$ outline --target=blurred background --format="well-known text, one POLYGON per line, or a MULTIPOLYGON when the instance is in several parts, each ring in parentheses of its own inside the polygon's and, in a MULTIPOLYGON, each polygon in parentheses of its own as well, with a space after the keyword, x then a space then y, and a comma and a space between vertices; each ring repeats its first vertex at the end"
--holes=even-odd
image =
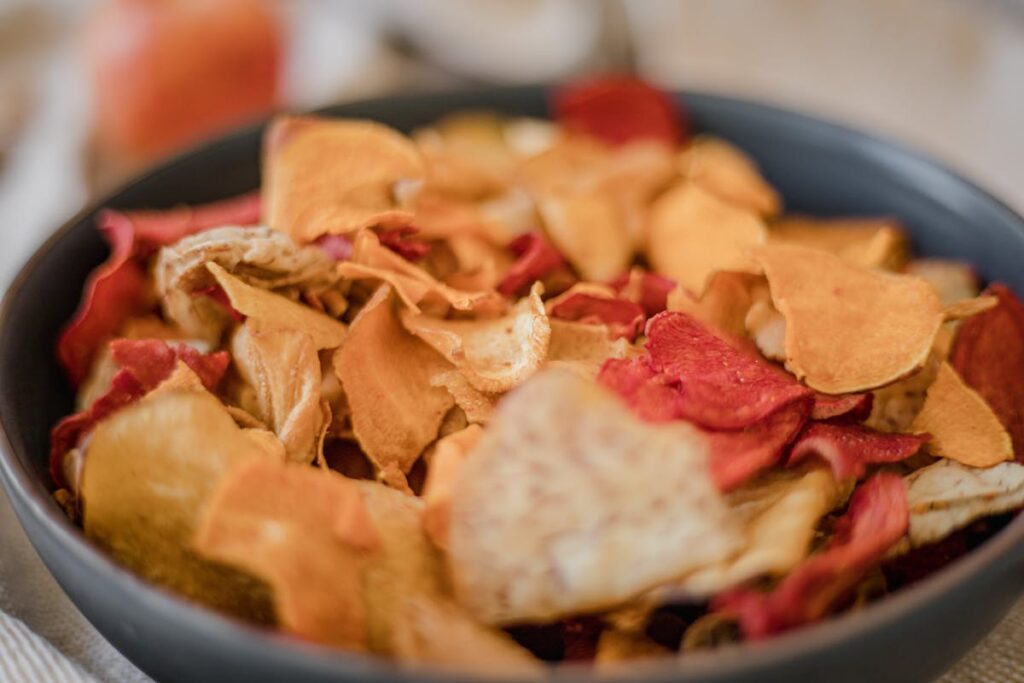
POLYGON ((89 200, 167 155, 274 110, 304 108, 389 92, 506 83, 555 81, 585 72, 632 69, 662 85, 737 94, 805 110, 897 137, 946 161, 1020 210, 1024 210, 1024 0, 376 0, 0 0, 0 282, 6 283, 36 244, 89 200))

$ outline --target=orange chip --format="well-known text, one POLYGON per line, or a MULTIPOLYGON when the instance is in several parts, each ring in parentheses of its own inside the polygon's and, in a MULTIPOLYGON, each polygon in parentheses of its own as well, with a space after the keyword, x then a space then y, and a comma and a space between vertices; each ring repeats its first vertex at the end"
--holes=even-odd
POLYGON ((264 212, 267 225, 290 235, 299 244, 310 242, 325 234, 349 233, 365 227, 399 227, 411 223, 412 215, 396 206, 393 189, 398 181, 423 179, 426 172, 424 160, 415 145, 403 135, 378 123, 356 120, 333 120, 314 117, 283 116, 275 120, 266 133, 264 156, 264 212))
POLYGON ((616 212, 614 205, 607 196, 596 193, 566 193, 542 197, 538 202, 538 207, 548 235, 552 242, 585 280, 600 281, 609 280, 628 268, 633 256, 633 241, 616 212))
POLYGON ((471 424, 464 429, 449 435, 439 440, 434 448, 422 496, 425 506, 423 517, 424 531, 439 548, 446 548, 450 518, 450 510, 451 494, 455 479, 464 459, 483 433, 483 429, 477 424, 471 424))
POLYGON ((430 381, 433 386, 443 386, 451 395, 456 405, 463 411, 467 421, 473 423, 485 423, 489 421, 495 406, 501 394, 485 392, 476 389, 461 372, 453 368, 449 368, 432 376, 430 381))
POLYGON ((754 161, 737 147, 719 138, 711 136, 698 136, 679 154, 679 165, 683 176, 730 203, 749 209, 765 216, 772 216, 778 213, 781 207, 781 198, 775 190, 761 175, 754 161))
POLYGON ((1014 453, 1011 438, 993 411, 979 394, 967 386, 948 363, 942 363, 935 380, 929 388, 924 405, 912 424, 911 431, 931 433, 932 437, 928 444, 929 451, 935 455, 951 459, 972 467, 990 467, 1004 461, 1014 460, 1014 453))
POLYGON ((216 263, 208 262, 207 267, 226 294, 235 310, 248 317, 275 327, 299 330, 309 335, 317 349, 329 349, 339 347, 346 337, 347 329, 344 324, 313 309, 290 300, 280 295, 249 285, 234 277, 216 263))
POLYGON ((363 575, 370 556, 380 548, 380 540, 356 483, 336 473, 300 466, 256 461, 237 470, 222 483, 213 498, 194 537, 193 547, 201 556, 239 568, 265 580, 272 588, 275 612, 280 629, 311 641, 359 650, 367 649, 366 609, 362 594, 363 575))
POLYGON ((624 358, 642 353, 640 349, 632 345, 624 338, 612 339, 607 326, 560 320, 550 319, 551 336, 546 365, 569 369, 586 378, 595 379, 605 361, 610 358, 624 358))
POLYGON ((682 287, 676 287, 669 295, 667 305, 668 310, 685 312, 704 323, 720 331, 735 337, 744 337, 747 333, 746 317, 755 299, 757 285, 764 282, 762 277, 747 273, 722 270, 712 274, 702 295, 698 298, 682 287))
POLYGON ((380 471, 390 466, 407 473, 424 448, 436 438, 440 424, 454 402, 446 388, 431 386, 430 377, 452 367, 437 352, 402 328, 393 310, 393 296, 389 286, 381 286, 352 323, 349 337, 344 345, 336 351, 333 364, 348 399, 354 433, 361 447, 380 471))
POLYGON ((320 389, 321 385, 321 365, 312 337, 300 329, 275 327, 251 318, 239 327, 232 340, 232 357, 239 374, 254 390, 259 410, 258 417, 273 430, 283 445, 291 462, 310 463, 316 456, 319 436, 324 426, 320 389))
POLYGON ((754 212, 728 204, 695 183, 686 182, 679 184, 657 199, 652 207, 648 229, 647 256, 655 271, 672 279, 695 294, 702 294, 709 278, 715 271, 722 270, 757 272, 757 266, 749 254, 750 249, 765 243, 767 232, 764 223, 754 212))
POLYGON ((202 603, 248 617, 266 620, 270 617, 266 595, 252 579, 194 557, 187 547, 217 484, 239 466, 271 457, 265 449, 256 448, 245 431, 238 428, 222 404, 206 391, 162 391, 121 410, 101 422, 93 432, 86 448, 81 485, 83 526, 87 536, 110 553, 120 563, 148 579, 202 603))
POLYGON ((765 270, 774 304, 786 319, 785 346, 787 368, 814 389, 829 394, 851 393, 879 387, 909 375, 924 364, 943 320, 942 305, 932 286, 920 278, 855 267, 831 253, 800 246, 776 245, 758 249, 755 254, 765 270))
POLYGON ((402 323, 407 330, 427 343, 458 368, 473 387, 481 391, 494 393, 508 390, 522 382, 540 367, 547 353, 551 332, 551 327, 540 297, 544 286, 535 282, 529 295, 520 300, 503 318, 468 320, 444 320, 405 310, 401 312, 402 323))
POLYGON ((800 216, 788 216, 772 226, 768 236, 771 242, 797 245, 819 249, 833 253, 852 265, 866 268, 899 269, 906 260, 909 248, 905 234, 896 220, 889 218, 849 218, 823 219, 800 216))

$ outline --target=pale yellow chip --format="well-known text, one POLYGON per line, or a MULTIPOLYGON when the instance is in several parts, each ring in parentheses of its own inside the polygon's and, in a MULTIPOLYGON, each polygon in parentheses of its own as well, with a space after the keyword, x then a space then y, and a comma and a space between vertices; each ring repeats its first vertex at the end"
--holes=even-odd
POLYGON ((457 599, 478 619, 489 624, 552 620, 567 615, 612 608, 655 586, 729 557, 742 543, 742 535, 710 477, 707 466, 707 442, 702 434, 686 425, 656 426, 639 421, 619 399, 594 383, 563 370, 542 371, 503 399, 490 425, 464 461, 452 492, 448 555, 457 599))
POLYGON ((642 350, 629 343, 625 338, 612 339, 607 326, 554 319, 550 319, 551 339, 548 351, 546 366, 566 368, 588 379, 595 379, 605 361, 611 358, 624 358, 641 354, 642 350))
POLYGON ((864 424, 869 428, 884 432, 908 432, 914 420, 924 404, 928 389, 935 380, 942 358, 933 351, 929 356, 923 367, 906 377, 873 391, 872 412, 864 424))
POLYGON ((696 184, 688 181, 675 186, 656 200, 652 206, 648 227, 646 254, 655 271, 672 279, 696 295, 702 294, 710 277, 715 271, 724 270, 747 272, 758 272, 757 264, 750 256, 750 249, 766 242, 767 230, 762 220, 752 211, 729 204, 696 184))
POLYGON ((585 280, 598 281, 610 280, 628 268, 633 258, 633 240, 616 211, 616 207, 608 196, 595 193, 566 193, 542 197, 537 203, 548 236, 553 244, 585 280))
POLYGON ((1024 505, 1024 466, 1016 462, 1004 462, 988 468, 973 468, 953 460, 944 459, 912 473, 906 477, 908 502, 911 511, 909 537, 911 545, 915 547, 936 542, 977 519, 1013 510, 1024 505))
POLYGON ((977 296, 979 292, 978 279, 971 266, 963 262, 938 259, 913 259, 906 265, 905 272, 922 278, 929 282, 936 290, 943 304, 948 306, 967 299, 971 299, 977 296))
POLYGON ((535 283, 529 295, 521 300, 502 318, 467 320, 449 320, 436 318, 406 310, 401 311, 401 322, 407 330, 427 343, 459 369, 473 387, 481 391, 494 393, 508 390, 522 382, 539 368, 546 356, 551 335, 551 327, 540 296, 544 287, 539 283, 535 283))
POLYGON ((941 302, 931 285, 919 278, 852 266, 834 254, 806 247, 774 245, 755 250, 756 256, 764 268, 775 307, 786 318, 785 347, 787 369, 816 390, 831 394, 851 393, 883 386, 911 374, 924 364, 944 318, 941 302))
POLYGON ((280 295, 249 285, 234 277, 216 263, 208 262, 207 267, 226 294, 233 308, 247 317, 276 327, 299 330, 309 335, 317 349, 331 349, 340 346, 345 339, 348 328, 342 323, 311 308, 290 300, 280 295))
POLYGON ((772 216, 778 213, 782 203, 779 194, 762 176, 755 162, 740 149, 722 139, 711 136, 699 136, 683 149, 678 158, 679 167, 683 176, 732 204, 749 209, 765 216, 772 216))
POLYGON ((898 222, 889 218, 848 218, 828 219, 799 216, 788 216, 772 226, 769 235, 769 242, 804 246, 829 251, 854 266, 897 270, 903 265, 909 252, 908 241, 898 222))
POLYGON ((291 462, 312 463, 318 452, 319 437, 324 427, 320 388, 322 383, 320 359, 311 336, 300 329, 276 327, 251 317, 238 328, 231 342, 231 354, 236 369, 243 380, 253 387, 259 410, 258 417, 273 430, 283 445, 291 462))
POLYGON ((439 426, 454 402, 447 389, 431 385, 430 377, 452 367, 449 363, 426 344, 403 329, 396 316, 390 287, 382 285, 352 323, 348 340, 334 355, 333 365, 347 397, 354 434, 363 450, 380 471, 390 466, 407 473, 424 448, 436 438, 439 426))
POLYGON ((233 566, 262 578, 272 589, 278 626, 283 631, 312 641, 357 650, 368 649, 366 608, 363 596, 363 577, 369 560, 381 543, 356 483, 336 473, 303 466, 268 462, 255 462, 239 468, 222 483, 213 498, 193 539, 193 548, 205 558, 233 566))
POLYGON ((432 386, 440 386, 445 388, 451 395, 456 405, 463 411, 468 422, 484 424, 489 421, 501 394, 480 391, 473 386, 462 372, 453 368, 448 368, 432 376, 430 380, 432 386))
POLYGON ((748 273, 721 270, 711 275, 701 296, 696 296, 685 288, 678 286, 669 293, 667 300, 667 310, 685 312, 704 323, 720 331, 735 337, 744 337, 747 333, 746 317, 756 299, 758 285, 764 281, 762 277, 748 273))
POLYGON ((83 524, 86 535, 126 567, 152 581, 202 603, 248 617, 267 620, 270 616, 266 592, 251 578, 202 560, 189 551, 189 544, 216 486, 234 470, 248 463, 267 459, 268 451, 255 447, 246 432, 238 428, 222 404, 208 392, 180 390, 162 392, 121 410, 99 423, 93 432, 86 448, 81 485, 83 524))
POLYGON ((439 548, 446 548, 450 521, 450 510, 451 494, 455 479, 467 454, 476 445, 484 430, 477 424, 472 424, 459 431, 439 439, 434 448, 422 494, 425 507, 423 518, 424 531, 439 548))
POLYGON ((378 123, 358 120, 334 120, 312 117, 283 116, 276 119, 266 133, 263 168, 264 176, 264 216, 268 226, 286 233, 302 245, 327 233, 350 233, 362 228, 378 226, 397 227, 410 224, 413 215, 397 206, 394 196, 394 185, 400 181, 421 180, 426 174, 425 162, 417 147, 402 134, 378 123))
POLYGON ((1001 462, 1015 459, 1011 437, 990 407, 980 395, 964 383, 953 368, 947 363, 942 363, 935 380, 928 389, 924 405, 911 426, 912 432, 928 432, 932 437, 927 446, 931 454, 955 460, 972 467, 990 467, 1001 462))

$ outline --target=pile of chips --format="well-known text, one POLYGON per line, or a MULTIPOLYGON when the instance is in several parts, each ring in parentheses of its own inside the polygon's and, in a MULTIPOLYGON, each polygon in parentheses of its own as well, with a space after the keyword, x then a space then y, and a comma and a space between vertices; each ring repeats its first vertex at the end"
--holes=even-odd
POLYGON ((968 264, 913 258, 900 224, 890 217, 820 218, 783 214, 782 201, 751 158, 725 140, 691 134, 680 102, 635 79, 607 78, 556 91, 551 121, 475 112, 456 113, 408 136, 374 122, 282 116, 266 132, 261 193, 200 207, 100 214, 112 255, 89 279, 80 308, 60 338, 59 357, 78 393, 77 410, 53 429, 51 463, 58 498, 91 539, 127 568, 190 599, 304 640, 386 656, 404 665, 447 665, 475 671, 539 675, 544 661, 589 660, 599 666, 769 636, 857 608, 897 588, 908 567, 982 520, 1018 510, 1024 500, 1024 305, 1006 285, 980 289, 968 264))

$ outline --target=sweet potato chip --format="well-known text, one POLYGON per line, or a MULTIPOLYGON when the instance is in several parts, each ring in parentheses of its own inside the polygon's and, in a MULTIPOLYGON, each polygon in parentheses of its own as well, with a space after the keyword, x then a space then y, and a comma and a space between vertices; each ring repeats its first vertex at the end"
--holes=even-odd
POLYGON ((913 455, 929 440, 929 434, 888 434, 875 431, 860 425, 847 425, 816 422, 807 427, 794 445, 789 457, 789 466, 797 464, 815 456, 822 458, 831 466, 834 477, 841 482, 851 478, 858 479, 864 476, 869 465, 899 462, 913 455))
POLYGON ((423 527, 429 538, 440 548, 446 548, 450 521, 451 496, 455 480, 466 456, 479 440, 484 430, 477 424, 471 424, 464 429, 439 439, 434 448, 422 495, 425 507, 423 514, 423 527))
POLYGON ((851 265, 863 268, 899 269, 905 262, 909 248, 906 237, 897 221, 890 218, 850 218, 822 219, 799 216, 789 216, 774 224, 769 234, 769 242, 803 246, 826 251, 835 254, 851 265))
POLYGON ((344 324, 328 316, 276 294, 247 284, 230 274, 216 262, 208 262, 207 267, 229 298, 233 307, 247 317, 276 327, 299 330, 309 335, 317 349, 331 349, 340 346, 346 337, 347 329, 344 324))
POLYGON ((87 536, 110 553, 120 563, 148 579, 197 601, 237 613, 267 617, 265 594, 236 572, 212 565, 191 553, 188 546, 216 486, 236 468, 267 457, 266 451, 254 447, 244 431, 238 428, 221 403, 210 394, 191 391, 170 391, 121 410, 97 425, 86 448, 81 490, 84 529, 87 536))
POLYGON ((727 557, 739 544, 740 534, 711 483, 706 469, 707 443, 696 431, 683 425, 659 427, 638 422, 612 395, 572 373, 547 369, 505 398, 488 429, 464 462, 452 492, 449 558, 457 599, 477 618, 492 625, 550 618, 613 607, 655 585, 727 557))
POLYGON ((264 151, 265 220, 270 227, 287 233, 299 244, 310 242, 325 234, 349 233, 367 227, 401 227, 412 222, 412 214, 398 207, 394 197, 394 186, 399 181, 423 179, 426 173, 424 161, 416 146, 403 135, 379 123, 355 120, 332 120, 314 117, 283 116, 276 119, 266 133, 264 151))
POLYGON ((682 286, 698 295, 703 293, 709 277, 717 270, 757 272, 757 265, 749 255, 749 249, 765 243, 767 231, 762 221, 754 212, 728 204, 694 183, 685 182, 675 186, 656 200, 651 209, 646 254, 655 271, 676 281, 682 286))
POLYGON ((683 176, 726 201, 765 216, 773 216, 779 212, 782 203, 779 194, 761 175, 755 162, 740 149, 720 138, 702 135, 692 140, 679 156, 679 166, 683 176))
MULTIPOLYGON (((501 394, 483 392, 475 388, 461 372, 453 368, 448 367, 429 378, 431 385, 444 387, 450 394, 456 404, 465 414, 466 419, 471 423, 487 423, 501 394)), ((552 334, 554 336, 554 327, 552 334)))
POLYGON ((547 365, 563 367, 574 371, 588 379, 595 379, 607 359, 623 359, 640 353, 639 349, 629 344, 625 338, 614 338, 606 325, 596 325, 553 319, 549 322, 551 326, 551 338, 548 351, 547 365))
POLYGON ((746 336, 748 328, 747 323, 747 315, 755 301, 753 288, 762 278, 748 273, 724 271, 716 271, 711 275, 703 292, 699 297, 681 287, 674 288, 667 297, 666 306, 668 310, 684 312, 720 332, 738 338, 746 336))
POLYGON ((359 650, 367 650, 367 628, 362 583, 366 565, 381 542, 355 482, 330 471, 258 460, 242 466, 225 478, 214 494, 195 533, 192 546, 200 556, 238 568, 263 579, 272 589, 277 624, 285 632, 316 642, 359 650))
POLYGON ((300 329, 276 327, 256 319, 249 319, 238 330, 231 341, 232 357, 240 376, 253 387, 259 408, 258 417, 273 430, 284 446, 290 462, 311 463, 318 452, 318 440, 324 426, 320 390, 322 380, 320 361, 312 337, 300 329))
POLYGON ((560 89, 553 96, 552 107, 556 121, 567 130, 593 136, 612 144, 620 144, 639 139, 652 139, 675 145, 685 136, 688 126, 685 111, 665 93, 643 81, 629 76, 606 76, 560 89))
POLYGON ((916 432, 929 432, 932 436, 928 450, 934 455, 956 460, 967 466, 983 468, 1014 459, 1013 443, 1009 435, 985 400, 964 383, 949 364, 943 363, 933 384, 929 387, 924 405, 914 421, 911 429, 916 432))
POLYGON ((998 299, 998 307, 966 320, 961 324, 950 354, 950 363, 967 385, 979 394, 994 412, 1010 435, 1017 458, 1024 459, 1024 387, 1014 379, 1024 376, 1024 305, 1006 285, 996 283, 987 288, 984 293, 998 299))
POLYGON ((627 273, 621 274, 609 282, 610 286, 624 298, 640 305, 649 318, 667 309, 668 295, 678 287, 674 281, 654 273, 648 272, 640 268, 633 268, 627 273))
POLYGON ((395 315, 390 287, 382 285, 352 323, 348 340, 335 353, 333 364, 348 399, 354 433, 362 448, 379 470, 392 466, 406 473, 426 446, 436 438, 439 425, 454 402, 447 389, 431 385, 431 377, 452 367, 448 362, 422 341, 404 330, 395 315))
POLYGON ((594 193, 565 194, 545 196, 538 201, 538 207, 548 235, 557 248, 585 280, 600 281, 610 279, 628 267, 633 257, 633 241, 616 212, 615 207, 608 197, 594 193))
POLYGON ((476 389, 486 392, 499 392, 508 390, 522 382, 539 368, 547 354, 551 333, 551 327, 540 297, 543 287, 536 283, 528 296, 521 299, 503 318, 468 320, 444 320, 405 310, 401 311, 401 321, 406 330, 420 338, 458 368, 476 389))
POLYGON ((498 248, 486 239, 472 235, 458 235, 448 238, 447 243, 455 262, 456 270, 444 279, 447 284, 458 289, 469 290, 489 290, 497 288, 504 274, 512 262, 510 255, 503 249, 498 248))
POLYGON ((851 393, 888 384, 910 374, 924 364, 943 319, 942 305, 933 288, 924 280, 851 266, 835 255, 806 247, 774 245, 757 250, 756 257, 764 267, 775 306, 786 318, 786 367, 816 390, 831 394, 851 393))
POLYGON ((912 473, 906 477, 906 482, 911 513, 909 535, 911 545, 915 547, 936 542, 977 519, 1024 507, 1024 465, 1014 462, 1005 462, 986 468, 974 468, 952 460, 944 459, 912 473))

